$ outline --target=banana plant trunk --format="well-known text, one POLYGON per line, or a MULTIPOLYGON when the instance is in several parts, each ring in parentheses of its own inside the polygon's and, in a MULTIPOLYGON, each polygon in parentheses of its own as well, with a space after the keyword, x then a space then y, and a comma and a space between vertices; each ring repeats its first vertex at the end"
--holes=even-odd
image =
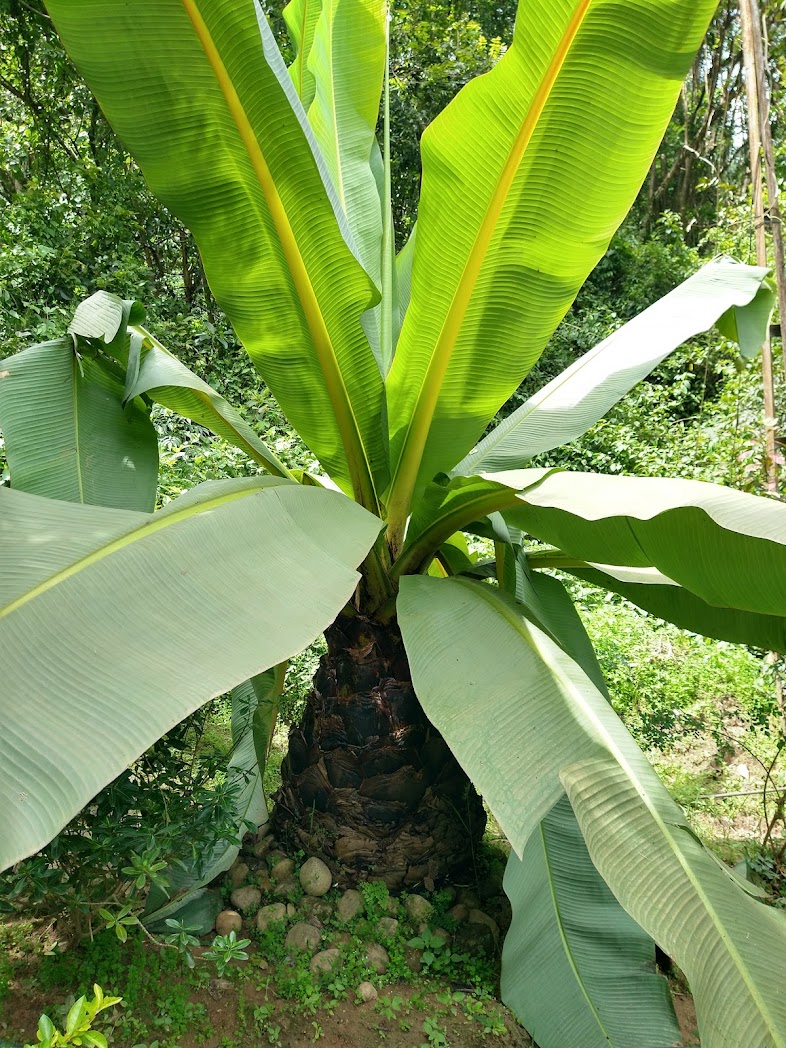
POLYGON ((383 625, 347 611, 326 632, 327 652, 321 659, 301 723, 290 730, 288 754, 282 765, 282 786, 276 798, 277 835, 324 859, 342 884, 352 884, 367 878, 383 879, 391 890, 423 884, 429 888, 472 869, 486 821, 484 804, 438 731, 432 726, 415 696, 403 643, 396 624, 383 625))

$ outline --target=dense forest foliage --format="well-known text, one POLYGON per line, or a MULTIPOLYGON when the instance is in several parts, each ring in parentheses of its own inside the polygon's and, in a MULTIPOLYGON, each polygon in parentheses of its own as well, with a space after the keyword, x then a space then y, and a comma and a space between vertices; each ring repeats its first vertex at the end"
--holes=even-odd
MULTIPOLYGON (((254 422, 278 435, 282 451, 302 458, 261 386, 248 393, 252 370, 236 350, 233 334, 215 307, 190 235, 155 200, 68 59, 44 10, 22 0, 3 0, 0 28, 0 341, 5 352, 60 334, 79 300, 100 287, 144 302, 161 339, 209 381, 252 400, 244 405, 254 422)), ((514 403, 683 279, 702 259, 724 252, 747 262, 754 258, 739 21, 734 0, 724 0, 686 83, 673 118, 633 211, 514 403)), ((733 356, 715 342, 696 343, 674 355, 569 453, 568 464, 575 469, 591 455, 597 469, 626 472, 662 469, 758 490, 763 470, 756 371, 737 372, 733 356)), ((512 37, 515 4, 412 2, 393 5, 391 102, 394 212, 398 247, 402 247, 415 221, 419 182, 419 134, 464 83, 492 67, 512 37)), ((772 123, 780 171, 786 170, 786 142, 780 117, 785 107, 782 2, 769 3, 773 81, 772 123)), ((193 440, 182 435, 182 458, 192 459, 193 440)), ((275 5, 270 11, 284 41, 283 22, 275 5)))

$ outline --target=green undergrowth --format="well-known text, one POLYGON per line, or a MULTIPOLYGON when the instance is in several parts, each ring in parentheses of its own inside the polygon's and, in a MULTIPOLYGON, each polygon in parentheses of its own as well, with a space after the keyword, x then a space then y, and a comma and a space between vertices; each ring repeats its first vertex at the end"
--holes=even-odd
MULTIPOLYGON (((0 1028, 21 1039, 33 1032, 14 1027, 14 1000, 24 985, 56 1022, 58 1013, 97 983, 108 994, 122 997, 123 1004, 106 1015, 103 1032, 121 1046, 178 1048, 186 1036, 189 1044, 217 1043, 223 1046, 282 1043, 282 1028, 295 1021, 312 1025, 315 1034, 340 1006, 360 1004, 359 986, 369 980, 380 994, 373 1007, 380 1020, 398 1023, 403 1031, 417 1019, 413 1036, 423 1035, 423 1044, 440 1044, 423 1027, 432 1022, 434 1033, 444 1017, 459 1015, 476 1026, 482 1036, 506 1033, 505 1019, 497 1003, 499 951, 460 950, 433 933, 431 928, 454 932, 457 924, 448 912, 456 893, 443 890, 429 896, 433 909, 426 928, 412 922, 400 901, 390 898, 383 883, 363 884, 364 909, 347 924, 334 916, 326 918, 319 950, 339 948, 340 958, 331 971, 311 971, 311 953, 294 951, 284 943, 289 926, 304 918, 303 899, 297 900, 299 914, 259 932, 251 919, 250 943, 227 963, 226 939, 190 946, 193 964, 185 953, 155 945, 138 929, 131 929, 125 943, 106 930, 61 952, 34 934, 31 922, 0 925, 0 955, 8 966, 6 1009, 0 1008, 0 1028), (365 954, 370 943, 383 945, 389 958, 386 971, 380 975, 365 954), (388 935, 380 918, 394 916, 399 925, 388 935), (216 1029, 214 1001, 222 999, 221 1029, 216 1029), (413 970, 412 956, 416 954, 421 971, 413 970)), ((323 900, 336 903, 339 893, 335 889, 323 900)))

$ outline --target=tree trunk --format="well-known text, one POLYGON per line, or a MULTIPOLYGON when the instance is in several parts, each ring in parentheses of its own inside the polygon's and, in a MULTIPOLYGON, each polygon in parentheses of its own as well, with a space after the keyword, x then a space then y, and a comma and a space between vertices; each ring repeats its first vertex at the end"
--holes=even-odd
POLYGON ((289 752, 282 765, 282 786, 276 798, 276 834, 326 861, 341 882, 353 884, 368 877, 383 879, 392 890, 423 884, 428 888, 471 868, 486 823, 483 803, 437 730, 431 725, 416 698, 401 637, 396 625, 382 626, 363 617, 342 615, 326 633, 328 652, 321 659, 301 724, 290 729, 289 752))

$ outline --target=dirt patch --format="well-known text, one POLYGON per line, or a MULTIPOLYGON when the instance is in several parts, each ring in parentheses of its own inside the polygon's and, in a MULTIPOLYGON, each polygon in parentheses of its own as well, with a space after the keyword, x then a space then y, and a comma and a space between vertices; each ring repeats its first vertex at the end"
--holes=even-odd
MULTIPOLYGON (((495 1001, 483 1002, 476 1016, 466 1014, 465 1003, 473 999, 457 990, 428 991, 403 984, 388 985, 374 1002, 360 1004, 345 1000, 328 1010, 321 1008, 306 1014, 294 1011, 289 1003, 248 984, 213 979, 211 985, 190 995, 190 1002, 198 1008, 199 1023, 176 1038, 179 1048, 224 1048, 231 1043, 239 1046, 276 1044, 291 1048, 305 1048, 316 1043, 326 1048, 378 1048, 383 1043, 391 1048, 419 1048, 422 1044, 460 1048, 480 1048, 493 1033, 495 1042, 514 1048, 527 1048, 533 1043, 508 1009, 495 1001)), ((4 1010, 4 1021, 0 1023, 0 1040, 16 1044, 34 1043, 38 1018, 43 1011, 55 1018, 63 1002, 50 995, 17 984, 4 1010)), ((107 1014, 109 1031, 114 1030, 109 1042, 121 1048, 130 1048, 134 1040, 119 1035, 123 1012, 121 1007, 107 1014)))

